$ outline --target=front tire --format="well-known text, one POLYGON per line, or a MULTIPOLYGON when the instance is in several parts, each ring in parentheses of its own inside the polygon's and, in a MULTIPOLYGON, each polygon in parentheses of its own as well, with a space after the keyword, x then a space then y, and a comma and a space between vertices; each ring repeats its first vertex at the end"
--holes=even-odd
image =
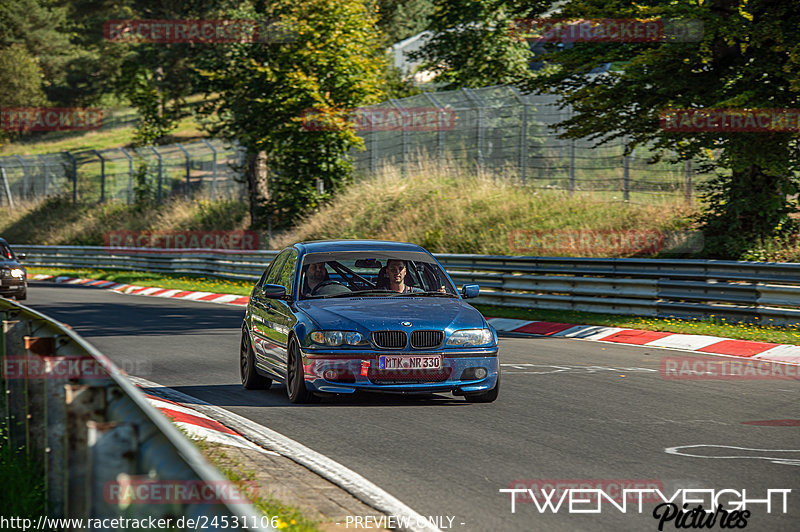
POLYGON ((240 347, 240 373, 242 385, 246 389, 268 389, 273 381, 257 373, 255 365, 255 358, 249 335, 246 329, 243 326, 240 347))
POLYGON ((303 404, 313 402, 315 398, 313 394, 307 390, 305 384, 304 371, 299 347, 296 340, 292 337, 287 348, 287 375, 286 382, 287 392, 290 402, 297 404, 303 404))
POLYGON ((475 394, 469 394, 465 395, 465 401, 473 403, 489 403, 494 402, 497 398, 499 393, 500 383, 500 377, 499 372, 497 380, 495 387, 489 391, 475 394))

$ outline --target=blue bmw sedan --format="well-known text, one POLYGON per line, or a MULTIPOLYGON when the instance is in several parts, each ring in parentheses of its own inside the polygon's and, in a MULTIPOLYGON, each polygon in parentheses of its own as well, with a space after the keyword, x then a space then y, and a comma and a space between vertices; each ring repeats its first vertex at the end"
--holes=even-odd
POLYGON ((320 394, 350 394, 360 390, 406 394, 421 393, 452 393, 472 402, 493 402, 497 397, 499 389, 498 341, 496 332, 478 311, 462 300, 479 295, 479 285, 464 285, 459 294, 447 273, 430 253, 415 244, 380 241, 341 240, 298 243, 281 251, 253 288, 243 321, 240 351, 240 374, 245 389, 266 389, 275 381, 284 383, 291 403, 311 402, 320 394))

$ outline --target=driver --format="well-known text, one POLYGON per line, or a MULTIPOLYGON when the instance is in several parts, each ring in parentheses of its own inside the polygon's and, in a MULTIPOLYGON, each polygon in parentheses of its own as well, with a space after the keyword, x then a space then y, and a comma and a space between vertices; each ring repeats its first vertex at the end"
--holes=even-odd
POLYGON ((304 285, 303 293, 307 295, 311 294, 318 285, 328 280, 329 276, 323 261, 318 263, 314 263, 307 266, 304 285))

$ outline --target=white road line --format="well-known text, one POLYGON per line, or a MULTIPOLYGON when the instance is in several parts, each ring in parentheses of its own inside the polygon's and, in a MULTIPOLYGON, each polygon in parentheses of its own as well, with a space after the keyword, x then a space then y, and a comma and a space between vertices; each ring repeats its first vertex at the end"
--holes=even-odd
POLYGON ((153 388, 172 401, 192 403, 194 409, 205 413, 241 434, 247 439, 258 445, 268 448, 304 466, 344 489, 363 502, 388 515, 392 515, 407 519, 411 526, 404 530, 411 532, 439 532, 438 528, 433 527, 427 519, 367 479, 333 460, 279 433, 236 414, 183 393, 150 381, 136 377, 127 377, 134 383, 143 388, 153 388))

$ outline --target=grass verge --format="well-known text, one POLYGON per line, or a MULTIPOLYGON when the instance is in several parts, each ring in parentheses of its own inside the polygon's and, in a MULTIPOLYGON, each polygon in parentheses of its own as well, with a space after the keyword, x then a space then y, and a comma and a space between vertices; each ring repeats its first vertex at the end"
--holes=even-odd
MULTIPOLYGON (((475 305, 485 316, 591 325, 598 325, 688 334, 706 335, 745 340, 800 345, 800 327, 726 322, 725 318, 688 320, 673 318, 655 318, 571 311, 544 310, 475 305)), ((110 272, 99 270, 62 270, 29 268, 29 275, 40 273, 52 275, 111 280, 122 283, 173 289, 191 290, 242 295, 249 295, 253 285, 251 281, 232 281, 221 279, 211 279, 198 276, 182 276, 145 272, 110 272)))
MULTIPOLYGON (((249 498, 254 507, 270 518, 277 517, 277 529, 293 532, 319 532, 318 523, 305 517, 300 510, 285 504, 275 499, 258 494, 249 498)), ((225 446, 211 443, 201 439, 192 439, 192 441, 209 461, 229 480, 241 488, 243 492, 250 493, 245 483, 255 481, 255 475, 253 471, 248 471, 244 465, 231 457, 225 452, 225 446)))
MULTIPOLYGON (((43 468, 41 464, 27 456, 23 449, 13 449, 9 440, 9 435, 4 416, 0 416, 0 480, 0 507, 3 516, 32 519, 34 523, 38 517, 45 514, 46 504, 46 498, 43 468)), ((5 405, 0 402, 0 408, 5 409, 5 405)))

